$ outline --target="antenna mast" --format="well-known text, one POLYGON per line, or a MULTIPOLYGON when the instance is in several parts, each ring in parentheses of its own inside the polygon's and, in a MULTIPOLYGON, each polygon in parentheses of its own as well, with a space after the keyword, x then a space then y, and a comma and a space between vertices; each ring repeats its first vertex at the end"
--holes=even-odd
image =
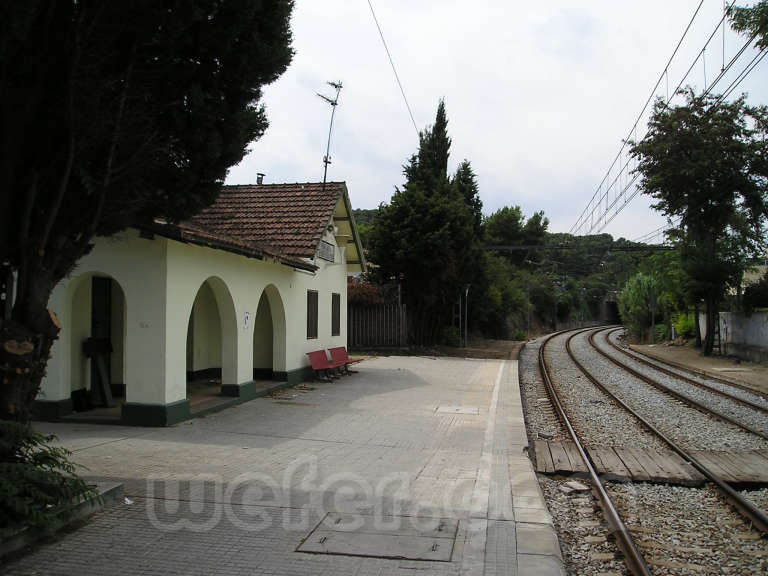
POLYGON ((332 106, 332 113, 330 121, 329 131, 327 144, 326 153, 323 159, 324 165, 324 171, 322 191, 325 192, 328 166, 331 162, 330 151, 330 146, 335 112, 338 102, 340 92, 343 86, 341 81, 336 82, 327 82, 327 84, 336 89, 336 94, 334 98, 331 98, 319 93, 316 94, 332 106))

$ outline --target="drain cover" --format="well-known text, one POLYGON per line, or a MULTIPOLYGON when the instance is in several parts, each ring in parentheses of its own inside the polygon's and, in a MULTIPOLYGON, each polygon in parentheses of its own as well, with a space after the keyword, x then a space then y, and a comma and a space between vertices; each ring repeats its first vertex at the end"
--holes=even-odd
POLYGON ((458 520, 452 519, 413 517, 378 516, 354 514, 328 513, 303 542, 297 547, 298 552, 382 558, 450 562, 458 526, 458 520))
POLYGON ((463 414, 472 415, 479 415, 479 408, 475 407, 465 406, 439 406, 436 411, 439 413, 463 414))

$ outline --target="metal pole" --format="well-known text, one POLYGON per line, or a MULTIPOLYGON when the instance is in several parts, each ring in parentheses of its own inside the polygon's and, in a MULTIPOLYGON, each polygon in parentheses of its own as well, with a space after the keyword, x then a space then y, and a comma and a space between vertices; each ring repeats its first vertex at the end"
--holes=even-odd
POLYGON ((326 82, 331 86, 336 89, 336 96, 332 99, 319 93, 316 94, 332 106, 332 112, 329 129, 326 153, 323 160, 324 164, 324 172, 322 190, 325 191, 327 176, 328 165, 331 163, 330 152, 330 146, 336 107, 338 104, 339 93, 343 86, 341 81, 337 82, 326 82))

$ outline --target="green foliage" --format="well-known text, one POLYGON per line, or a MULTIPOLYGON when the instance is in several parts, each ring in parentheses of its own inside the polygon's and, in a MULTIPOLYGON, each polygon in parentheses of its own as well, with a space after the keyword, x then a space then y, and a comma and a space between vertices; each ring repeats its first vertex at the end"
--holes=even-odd
MULTIPOLYGON (((764 224, 768 203, 768 109, 746 106, 743 97, 733 102, 719 102, 716 96, 697 97, 691 90, 685 90, 686 104, 669 109, 661 98, 656 102, 646 138, 632 144, 631 154, 637 159, 643 192, 656 200, 653 207, 678 224, 668 233, 679 249, 681 266, 686 276, 686 293, 690 301, 704 300, 708 318, 712 318, 728 287, 738 285, 749 258, 758 255, 764 244, 765 236, 764 224)), ((713 335, 709 330, 704 347, 705 356, 712 353, 713 335)))
MULTIPOLYGON (((369 237, 369 259, 378 266, 379 279, 400 278, 403 288, 403 298, 406 303, 409 317, 409 337, 412 343, 419 345, 433 344, 438 341, 443 327, 450 322, 450 310, 459 295, 473 280, 476 263, 472 249, 475 239, 471 197, 466 196, 468 188, 461 190, 456 181, 448 178, 447 165, 450 146, 444 102, 440 101, 435 124, 421 133, 419 153, 413 155, 405 167, 406 183, 402 189, 397 189, 390 202, 379 207, 369 237)), ((460 168, 464 183, 475 180, 468 162, 460 168)))
POLYGON ((655 337, 654 342, 663 342, 670 339, 670 336, 668 328, 666 324, 657 324, 655 327, 655 337))
POLYGON ((758 40, 757 45, 760 47, 768 47, 768 0, 761 0, 751 7, 737 7, 733 6, 729 8, 728 13, 732 26, 736 31, 750 35, 754 34, 758 35, 758 40))
POLYGON ((634 338, 639 339, 645 338, 651 325, 651 296, 656 287, 656 282, 652 277, 642 273, 637 273, 629 279, 624 288, 618 295, 619 312, 623 323, 634 338))
POLYGON ((749 317, 757 308, 768 308, 768 271, 760 281, 755 284, 749 286, 745 289, 742 302, 744 313, 749 317))
POLYGON ((517 341, 524 341, 528 338, 526 332, 521 329, 515 329, 511 334, 510 336, 512 340, 517 341))
POLYGON ((74 465, 67 459, 72 455, 66 449, 52 445, 54 436, 44 436, 33 430, 29 425, 0 419, 0 534, 7 534, 26 525, 37 529, 46 528, 61 511, 62 507, 89 493, 89 489, 85 482, 74 475, 74 465))
POLYGON ((687 339, 693 338, 695 335, 695 322, 692 314, 685 312, 681 312, 672 316, 672 323, 678 336, 687 339))
POLYGON ((368 248, 370 235, 374 219, 379 210, 377 209, 353 209, 353 215, 361 242, 364 248, 368 248))

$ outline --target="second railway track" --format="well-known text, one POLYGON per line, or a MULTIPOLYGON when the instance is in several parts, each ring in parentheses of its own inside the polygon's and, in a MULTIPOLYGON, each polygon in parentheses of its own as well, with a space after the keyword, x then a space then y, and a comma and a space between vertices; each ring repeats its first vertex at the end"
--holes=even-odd
MULTIPOLYGON (((574 446, 567 449, 572 460, 577 452, 587 463, 580 472, 589 474, 608 521, 615 533, 632 574, 761 574, 768 570, 768 516, 753 502, 746 498, 689 453, 692 437, 685 437, 688 446, 679 446, 672 432, 683 427, 686 420, 698 420, 696 426, 702 426, 705 419, 720 435, 729 426, 726 433, 737 449, 759 454, 766 446, 764 438, 721 421, 712 424, 713 418, 665 396, 665 409, 675 412, 673 430, 661 431, 652 420, 653 411, 660 409, 658 400, 638 406, 638 398, 626 392, 628 388, 639 388, 637 381, 622 387, 617 381, 629 378, 625 375, 617 376, 620 367, 611 364, 613 377, 606 377, 607 359, 585 355, 585 330, 573 333, 553 335, 541 345, 539 353, 541 371, 558 414, 571 435, 574 446), (603 486, 600 469, 606 465, 598 459, 605 449, 629 468, 656 453, 660 462, 671 462, 674 454, 679 468, 690 466, 707 480, 705 485, 695 488, 655 483, 611 483, 603 486), (576 337, 582 341, 579 352, 572 354, 576 337), (639 413, 630 405, 637 406, 644 414, 639 413)), ((664 395, 655 388, 649 395, 664 395)), ((554 462, 555 446, 553 442, 551 456, 554 462)))

